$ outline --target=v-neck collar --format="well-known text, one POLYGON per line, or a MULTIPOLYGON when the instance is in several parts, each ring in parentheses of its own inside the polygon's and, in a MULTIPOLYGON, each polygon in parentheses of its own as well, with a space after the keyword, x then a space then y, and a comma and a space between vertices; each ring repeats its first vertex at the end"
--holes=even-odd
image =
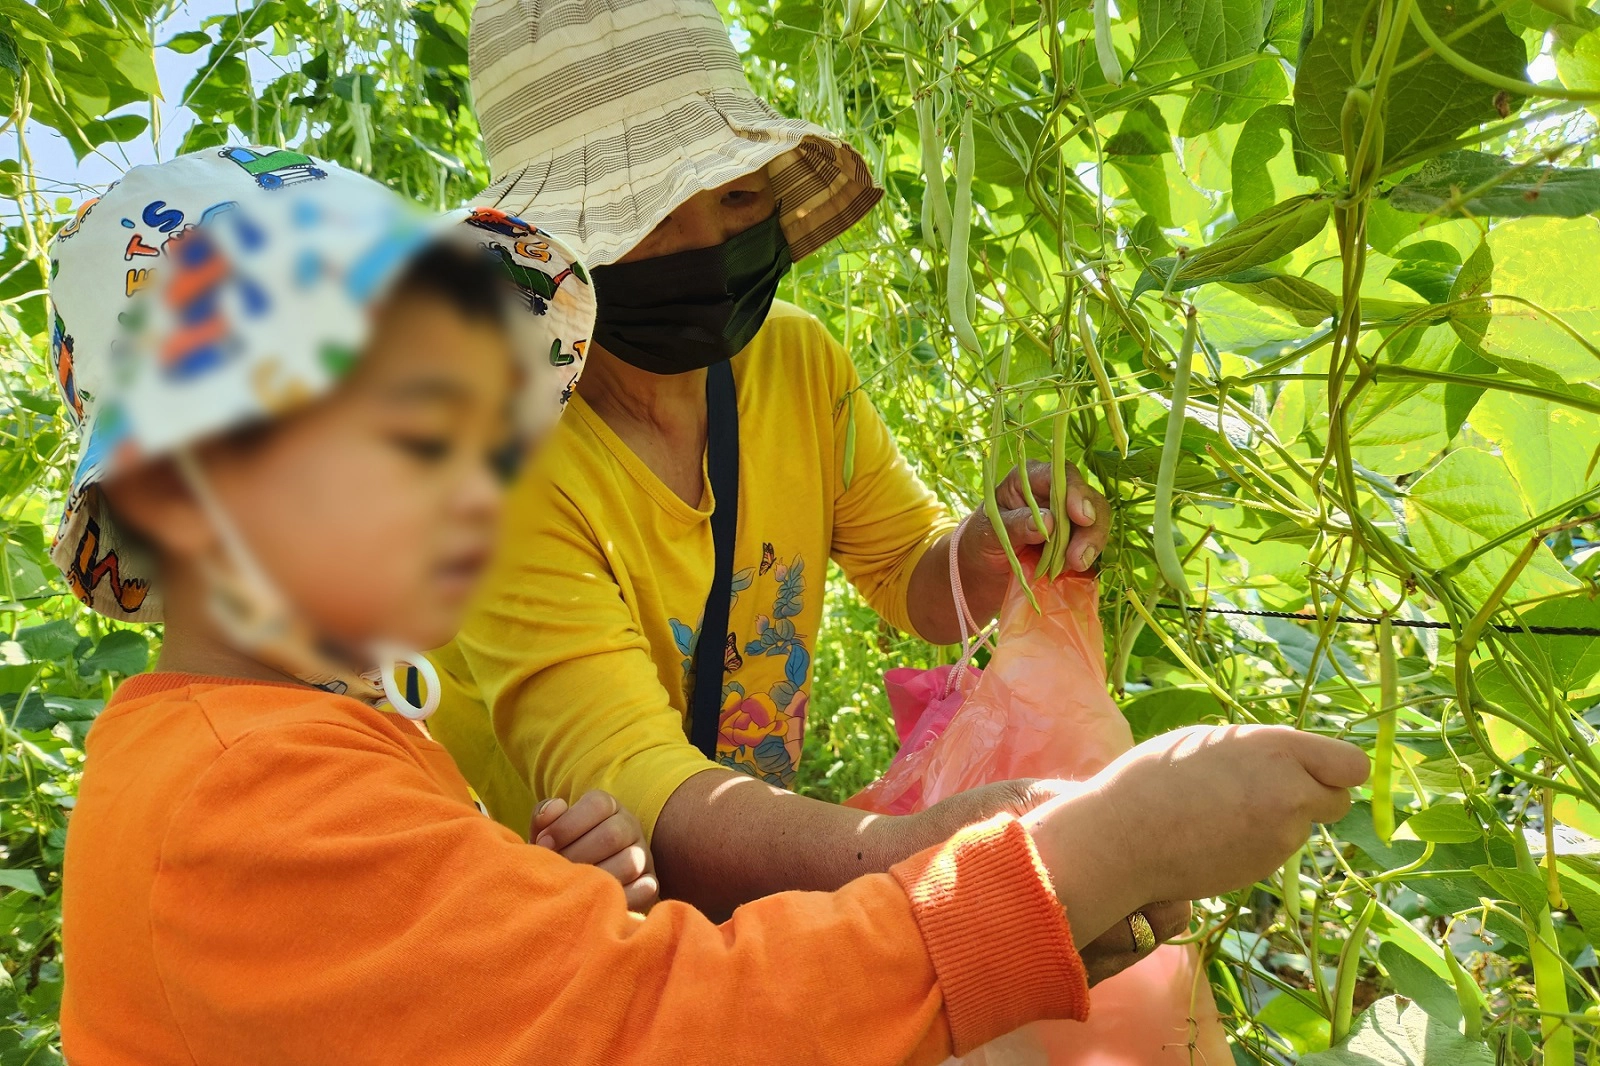
POLYGON ((703 508, 689 506, 656 475, 594 410, 580 393, 575 393, 568 404, 567 417, 577 416, 636 482, 671 518, 690 526, 708 522, 715 505, 703 449, 700 460, 703 508))

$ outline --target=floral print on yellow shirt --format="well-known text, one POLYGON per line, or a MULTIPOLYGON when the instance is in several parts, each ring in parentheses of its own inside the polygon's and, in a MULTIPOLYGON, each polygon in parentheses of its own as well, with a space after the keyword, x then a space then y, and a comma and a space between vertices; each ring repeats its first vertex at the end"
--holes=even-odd
MULTIPOLYGON (((809 694, 806 690, 811 656, 806 644, 807 635, 797 632, 793 620, 804 609, 805 560, 797 554, 787 563, 779 563, 773 543, 764 542, 759 566, 741 569, 732 574, 732 605, 737 605, 741 594, 754 589, 753 595, 772 597, 771 613, 755 615, 755 631, 747 641, 730 628, 724 651, 723 695, 717 751, 717 762, 783 788, 791 787, 800 757, 809 694)), ((684 697, 690 703, 694 687, 694 651, 700 633, 675 617, 668 620, 678 649, 682 654, 684 697)))

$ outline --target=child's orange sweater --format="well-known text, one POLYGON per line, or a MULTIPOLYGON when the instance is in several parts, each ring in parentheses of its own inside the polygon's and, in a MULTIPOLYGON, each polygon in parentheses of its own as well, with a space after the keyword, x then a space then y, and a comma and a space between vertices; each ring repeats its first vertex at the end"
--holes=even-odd
POLYGON ((1082 1018, 1087 1010, 1086 975, 1028 836, 1014 820, 1000 819, 835 893, 784 893, 745 906, 719 927, 685 904, 662 902, 645 919, 627 912, 620 886, 606 874, 529 845, 476 811, 449 756, 405 721, 352 700, 300 687, 156 673, 128 680, 94 726, 66 852, 64 1051, 74 1064, 511 1063, 706 1066, 932 1063, 1036 1018, 1082 1018))

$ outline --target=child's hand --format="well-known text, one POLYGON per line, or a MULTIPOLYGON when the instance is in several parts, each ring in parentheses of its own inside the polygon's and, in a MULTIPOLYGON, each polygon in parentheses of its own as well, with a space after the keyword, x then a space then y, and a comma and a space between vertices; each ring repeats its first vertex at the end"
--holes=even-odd
POLYGON ((657 901, 659 885, 653 871, 653 859, 645 842, 641 824, 607 792, 595 790, 583 795, 570 807, 560 798, 547 800, 536 808, 529 835, 535 845, 553 850, 574 863, 593 865, 614 877, 623 885, 628 907, 643 914, 657 901))

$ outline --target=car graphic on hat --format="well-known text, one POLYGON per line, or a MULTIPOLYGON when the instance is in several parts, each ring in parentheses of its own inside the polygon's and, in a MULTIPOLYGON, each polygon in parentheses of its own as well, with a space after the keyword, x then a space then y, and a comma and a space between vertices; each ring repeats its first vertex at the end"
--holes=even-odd
POLYGON ((262 189, 272 190, 306 181, 318 180, 326 177, 326 172, 315 165, 311 157, 297 152, 279 149, 262 154, 245 147, 231 147, 219 153, 221 157, 233 161, 253 177, 262 189))

